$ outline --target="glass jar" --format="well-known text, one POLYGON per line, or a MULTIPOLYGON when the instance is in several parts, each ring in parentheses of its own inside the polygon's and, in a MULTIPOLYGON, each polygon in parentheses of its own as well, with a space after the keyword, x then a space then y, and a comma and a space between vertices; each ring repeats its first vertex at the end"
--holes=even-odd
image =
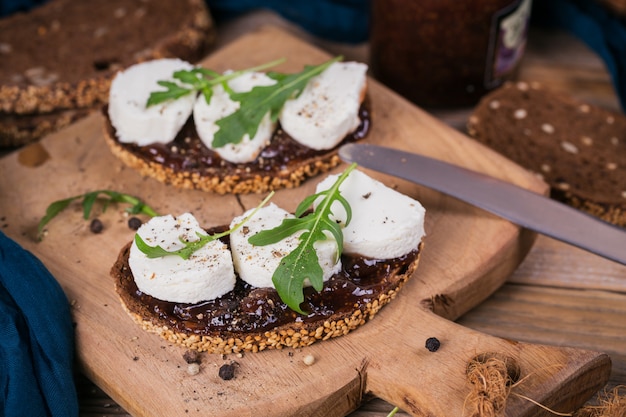
POLYGON ((370 30, 370 64, 374 77, 418 105, 427 108, 453 108, 473 105, 487 92, 499 86, 506 80, 514 78, 524 52, 531 8, 531 0, 372 0, 370 30))

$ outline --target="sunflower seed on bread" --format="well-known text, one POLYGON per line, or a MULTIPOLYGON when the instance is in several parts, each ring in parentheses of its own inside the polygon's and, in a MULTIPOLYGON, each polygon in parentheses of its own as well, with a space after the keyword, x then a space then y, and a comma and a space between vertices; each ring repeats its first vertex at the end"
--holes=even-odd
POLYGON ((580 101, 564 93, 552 91, 539 83, 516 82, 507 84, 485 96, 474 109, 467 125, 469 135, 538 175, 550 185, 553 198, 620 226, 626 227, 626 115, 580 101))

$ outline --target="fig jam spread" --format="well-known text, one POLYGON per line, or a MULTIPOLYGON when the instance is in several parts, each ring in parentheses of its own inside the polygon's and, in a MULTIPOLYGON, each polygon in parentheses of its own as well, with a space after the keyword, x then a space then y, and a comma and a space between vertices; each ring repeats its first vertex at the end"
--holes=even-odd
MULTIPOLYGON (((175 172, 197 172, 201 175, 237 175, 244 179, 262 175, 278 176, 279 172, 289 170, 290 165, 298 165, 301 161, 328 154, 329 150, 319 150, 312 149, 298 143, 279 127, 275 131, 270 143, 253 162, 245 163, 232 163, 222 159, 218 154, 205 146, 198 135, 191 117, 172 142, 165 144, 154 144, 142 146, 127 143, 122 145, 129 151, 148 162, 155 162, 171 169, 175 172)), ((358 141, 364 138, 369 133, 371 122, 370 114, 367 104, 362 104, 359 111, 359 118, 361 122, 355 131, 345 137, 341 144, 358 141)), ((110 137, 117 138, 113 127, 108 120, 107 125, 110 137)), ((109 112, 105 109, 105 117, 109 112)))
MULTIPOLYGON (((295 313, 282 302, 275 289, 253 287, 238 278, 234 290, 219 298, 194 304, 177 303, 158 300, 142 292, 137 288, 128 264, 129 243, 114 268, 118 279, 118 291, 149 314, 157 315, 163 321, 167 322, 171 328, 189 334, 214 334, 220 332, 240 333, 266 331, 281 325, 296 322, 308 322, 324 320, 338 313, 345 313, 354 311, 377 299, 382 294, 398 287, 399 274, 404 274, 418 255, 417 249, 402 257, 389 260, 379 260, 355 256, 342 255, 342 270, 325 282, 322 291, 316 292, 311 286, 305 289, 302 310, 309 313, 305 316, 295 313)), ((228 244, 230 240, 226 237, 221 240, 228 244)), ((218 229, 211 229, 208 233, 215 233, 218 229)))

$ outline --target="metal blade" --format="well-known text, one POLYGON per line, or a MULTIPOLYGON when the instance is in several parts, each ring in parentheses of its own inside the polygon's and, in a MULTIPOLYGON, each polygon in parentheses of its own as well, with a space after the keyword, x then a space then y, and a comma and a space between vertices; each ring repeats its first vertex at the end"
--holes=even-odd
POLYGON ((611 224, 542 195, 534 193, 516 185, 470 170, 428 157, 394 149, 367 144, 348 144, 339 149, 339 155, 345 162, 355 162, 363 167, 395 176, 433 189, 456 198, 504 218, 518 225, 567 243, 614 261, 626 265, 626 230, 611 224))

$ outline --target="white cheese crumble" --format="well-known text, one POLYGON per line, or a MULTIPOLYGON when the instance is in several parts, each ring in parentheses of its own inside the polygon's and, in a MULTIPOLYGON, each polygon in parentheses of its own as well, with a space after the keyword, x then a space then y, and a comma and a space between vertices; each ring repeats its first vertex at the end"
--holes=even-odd
POLYGON ((279 118, 283 130, 302 145, 318 150, 332 149, 347 135, 352 132, 359 126, 360 122, 358 115, 360 105, 363 100, 367 81, 366 75, 367 65, 355 62, 337 62, 332 64, 318 76, 312 78, 298 97, 288 100, 281 111, 279 118))
MULTIPOLYGON (((137 287, 143 292, 163 301, 183 303, 195 303, 220 297, 233 289, 236 281, 231 254, 227 246, 219 240, 214 240, 193 253, 189 259, 185 260, 175 254, 157 258, 148 258, 133 241, 130 251, 129 264, 137 287)), ((154 217, 138 229, 137 233, 150 246, 159 246, 170 252, 185 247, 181 241, 195 241, 199 239, 197 233, 207 235, 192 214, 186 213, 175 218, 171 215, 154 217)))
MULTIPOLYGON (((296 233, 276 243, 263 246, 254 246, 249 243, 248 239, 262 230, 268 230, 280 225, 285 218, 293 218, 293 215, 272 203, 261 209, 239 229, 230 235, 232 255, 235 268, 241 279, 256 287, 274 287, 272 277, 282 259, 296 248, 299 243, 299 237, 302 231, 296 233)), ((327 281, 332 275, 340 271, 342 263, 337 259, 337 245, 334 239, 330 238, 326 240, 315 242, 314 246, 323 272, 323 280, 327 281)), ((234 219, 231 224, 231 228, 240 222, 252 212, 249 210, 241 216, 234 219)), ((310 285, 307 279, 304 285, 310 285)))
POLYGON ((168 143, 174 139, 191 114, 195 100, 196 94, 189 94, 176 100, 171 100, 149 107, 145 107, 151 92, 164 90, 156 81, 165 80, 176 82, 172 77, 174 72, 180 70, 190 70, 194 68, 190 63, 177 59, 158 59, 134 65, 116 74, 111 84, 109 96, 108 113, 112 124, 115 129, 118 140, 123 143, 134 143, 140 146, 148 145, 154 143, 168 143))
MULTIPOLYGON (((253 161, 269 143, 276 127, 276 123, 271 121, 269 111, 263 118, 258 128, 256 135, 252 138, 246 133, 240 143, 230 143, 220 147, 214 147, 212 142, 219 128, 216 122, 230 115, 239 109, 241 103, 232 100, 221 84, 213 88, 213 92, 209 105, 201 94, 198 98, 193 109, 194 122, 198 134, 205 146, 219 154, 221 158, 234 163, 242 163, 253 161)), ((234 92, 239 93, 251 91, 255 86, 271 86, 277 82, 265 74, 257 72, 247 72, 229 81, 228 85, 234 92)))
MULTIPOLYGON (((358 170, 353 170, 339 187, 342 196, 349 202, 352 213, 351 222, 343 229, 344 245, 344 252, 378 259, 389 259, 402 256, 417 248, 425 234, 424 223, 425 209, 418 201, 388 187, 358 170)), ((346 215, 344 207, 335 201, 332 208, 334 218, 338 221, 345 223, 346 215)), ((316 191, 319 192, 330 188, 338 179, 338 175, 331 175, 318 184, 316 191)))
MULTIPOLYGON (((230 235, 230 249, 218 239, 210 242, 192 254, 188 260, 172 255, 152 259, 139 250, 135 242, 131 246, 129 264, 139 290, 160 300, 184 303, 195 303, 220 297, 233 289, 235 285, 235 270, 241 279, 255 287, 274 287, 272 277, 283 258, 297 248, 303 229, 278 242, 263 246, 255 246, 249 243, 248 239, 261 231, 273 229, 281 224, 284 219, 295 218, 293 214, 271 203, 255 211, 254 215, 230 235)), ((350 205, 352 213, 351 222, 346 226, 346 213, 344 207, 337 202, 332 203, 332 219, 343 225, 344 253, 379 259, 390 259, 400 257, 416 249, 425 235, 424 224, 425 209, 419 202, 390 188, 360 171, 354 170, 340 186, 340 192, 350 205)), ((175 218, 171 215, 155 217, 140 227, 137 233, 150 246, 159 246, 169 252, 181 249, 184 245, 181 241, 194 241, 199 239, 198 234, 207 235, 192 214, 186 213, 175 218)), ((328 239, 314 243, 325 282, 341 270, 341 261, 337 256, 337 243, 329 233, 328 239)), ((330 175, 318 184, 316 192, 328 189, 337 181, 339 175, 330 175)), ((250 209, 240 216, 234 218, 230 225, 231 229, 240 223, 256 209, 250 209)), ((311 285, 307 278, 303 284, 311 285)))

